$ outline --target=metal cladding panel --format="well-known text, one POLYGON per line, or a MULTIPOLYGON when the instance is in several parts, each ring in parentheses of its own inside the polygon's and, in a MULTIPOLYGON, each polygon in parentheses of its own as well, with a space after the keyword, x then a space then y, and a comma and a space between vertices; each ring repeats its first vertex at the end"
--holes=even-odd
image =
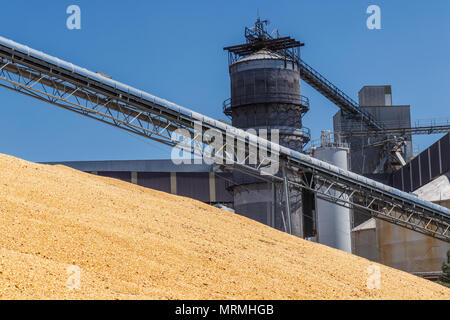
POLYGON ((422 181, 422 185, 424 185, 428 183, 431 179, 430 174, 430 168, 429 155, 429 151, 428 149, 424 152, 423 152, 419 155, 420 159, 421 175, 422 181))
POLYGON ((403 173, 404 191, 406 192, 410 192, 412 191, 411 186, 411 175, 410 177, 411 170, 411 166, 409 163, 402 168, 403 173))
POLYGON ((430 151, 431 169, 431 173, 432 179, 436 177, 440 174, 440 165, 439 146, 439 141, 438 141, 430 147, 430 151))
POLYGON ((386 86, 365 86, 360 90, 358 95, 359 99, 359 102, 361 106, 385 106, 386 104, 386 86))
POLYGON ((450 171, 450 134, 445 135, 440 141, 441 147, 441 153, 442 169, 443 173, 450 171))
POLYGON ((250 203, 246 203, 240 204, 234 206, 235 211, 239 213, 246 213, 241 215, 267 225, 270 225, 270 220, 269 222, 267 211, 269 210, 267 209, 271 207, 271 202, 254 202, 250 203))
POLYGON ((377 235, 379 263, 401 270, 409 272, 424 272, 437 271, 441 269, 442 263, 446 256, 447 251, 449 247, 448 243, 418 233, 381 220, 376 220, 376 231, 377 235))
POLYGON ((302 127, 302 111, 301 107, 292 104, 278 103, 265 103, 263 104, 255 104, 237 107, 233 108, 233 126, 246 129, 249 128, 262 129, 260 128, 269 129, 274 128, 280 130, 280 134, 294 135, 297 134, 301 135, 304 132, 298 129, 302 127))
MULTIPOLYGON (((255 220, 280 230, 285 230, 281 220, 280 207, 281 203, 278 201, 272 204, 273 191, 271 186, 266 183, 259 183, 254 185, 236 186, 234 189, 234 208, 236 213, 255 220)), ((295 217, 295 210, 291 210, 292 217, 295 217)))
MULTIPOLYGON (((449 171, 450 171, 450 134, 447 134, 442 138, 420 154, 409 163, 412 167, 413 190, 416 190, 422 186, 425 185, 433 179, 449 171)), ((393 186, 401 189, 401 184, 399 184, 398 178, 400 174, 404 169, 403 168, 392 174, 394 178, 393 186)))
POLYGON ((177 195, 188 197, 204 202, 210 202, 209 177, 209 173, 178 173, 176 178, 177 182, 177 195))
POLYGON ((416 189, 420 188, 421 184, 420 172, 419 165, 419 158, 417 157, 411 161, 412 179, 412 190, 416 190, 416 189))
POLYGON ((289 103, 300 104, 301 100, 300 95, 300 74, 297 68, 297 64, 288 62, 283 58, 276 58, 266 59, 264 55, 255 54, 236 63, 230 67, 232 106, 260 103, 289 103))
MULTIPOLYGON (((316 223, 315 214, 316 210, 315 197, 314 193, 307 190, 303 190, 302 195, 302 203, 303 221, 304 237, 312 237, 316 236, 316 223)), ((308 175, 308 179, 311 179, 311 175, 308 175)))
POLYGON ((127 182, 131 182, 131 172, 123 172, 118 171, 114 172, 98 172, 98 174, 99 176, 108 177, 121 180, 127 182))
POLYGON ((138 185, 156 190, 165 192, 170 193, 171 189, 170 178, 170 172, 137 172, 137 181, 138 185))
POLYGON ((232 184, 232 175, 233 174, 224 172, 222 173, 215 173, 215 178, 216 198, 216 202, 233 202, 233 195, 232 191, 226 189, 232 184))
MULTIPOLYGON (((388 186, 393 184, 392 178, 393 180, 393 175, 385 173, 381 173, 383 174, 367 174, 363 175, 365 176, 376 181, 380 183, 384 186, 388 186)), ((401 186, 401 174, 400 176, 400 188, 401 186)))
POLYGON ((376 228, 369 228, 371 229, 360 230, 352 232, 353 239, 355 245, 353 254, 367 259, 376 262, 378 261, 377 243, 377 239, 376 228))
MULTIPOLYGON (((319 243, 348 252, 351 252, 351 228, 350 209, 331 203, 321 199, 316 199, 316 207, 318 239, 319 243)), ((314 152, 314 157, 330 163, 329 167, 336 166, 340 172, 343 176, 348 166, 348 150, 341 148, 317 148, 314 152)), ((321 191, 330 194, 335 195, 339 192, 333 190, 329 190, 324 186, 321 191)), ((377 183, 373 180, 368 179, 368 183, 377 187, 377 183)))
POLYGON ((300 104, 301 100, 300 93, 300 76, 298 72, 286 69, 256 69, 239 72, 235 72, 231 74, 231 85, 232 105, 234 106, 258 103, 267 103, 274 102, 300 104))
POLYGON ((170 160, 114 160, 112 161, 84 161, 62 162, 47 162, 42 164, 59 165, 63 165, 80 171, 91 172, 108 172, 112 171, 143 172, 211 172, 211 166, 205 163, 201 164, 187 164, 179 165, 175 164, 170 160))

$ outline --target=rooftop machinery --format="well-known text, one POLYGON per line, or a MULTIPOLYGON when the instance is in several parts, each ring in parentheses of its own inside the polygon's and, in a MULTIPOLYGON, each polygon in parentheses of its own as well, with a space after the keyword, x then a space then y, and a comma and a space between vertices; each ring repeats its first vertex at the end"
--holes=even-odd
POLYGON ((334 134, 335 140, 349 144, 351 151, 351 171, 362 174, 390 174, 398 170, 414 157, 413 149, 412 136, 419 134, 430 134, 445 133, 450 131, 450 122, 441 120, 437 121, 417 122, 413 128, 411 124, 411 107, 407 105, 392 105, 392 89, 390 85, 373 85, 364 87, 358 92, 360 107, 373 115, 376 121, 384 125, 384 130, 372 130, 359 120, 345 114, 341 111, 337 112, 333 118, 334 134))
MULTIPOLYGON (((315 193, 317 197, 343 206, 360 209, 375 217, 398 225, 445 241, 450 242, 450 210, 401 191, 311 157, 300 152, 273 143, 244 131, 134 88, 10 40, 0 37, 0 86, 28 96, 100 121, 173 147, 179 147, 179 137, 174 130, 185 129, 192 137, 196 133, 194 129, 197 122, 201 122, 205 140, 195 141, 190 147, 192 152, 201 155, 212 156, 205 151, 213 133, 220 133, 223 137, 232 135, 233 139, 223 141, 226 150, 234 150, 234 153, 216 152, 214 159, 225 164, 232 164, 238 169, 267 180, 285 182, 292 188, 304 189, 315 193), (236 143, 244 146, 247 155, 258 148, 278 154, 280 169, 288 172, 284 179, 275 174, 268 175, 265 167, 267 159, 259 159, 256 166, 248 166, 244 163, 238 161, 236 143), (337 191, 332 193, 322 192, 323 188, 337 191)), ((344 95, 332 90, 335 94, 333 99, 338 99, 340 104, 349 107, 348 103, 343 103, 344 95)), ((331 84, 323 83, 322 91, 331 92, 331 84)), ((360 115, 373 126, 369 116, 360 115)), ((352 112, 360 114, 355 108, 351 107, 352 112)), ((280 54, 286 53, 281 49, 280 54)))

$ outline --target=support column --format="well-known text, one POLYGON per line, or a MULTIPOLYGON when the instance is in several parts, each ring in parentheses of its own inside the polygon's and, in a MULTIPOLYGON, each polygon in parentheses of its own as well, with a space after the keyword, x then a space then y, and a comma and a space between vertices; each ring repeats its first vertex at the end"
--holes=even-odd
POLYGON ((209 175, 209 187, 210 203, 212 203, 216 202, 216 193, 215 178, 215 174, 214 172, 210 172, 209 175))
POLYGON ((176 172, 171 172, 170 175, 170 182, 171 194, 177 195, 177 183, 176 172))
POLYGON ((283 168, 284 183, 285 199, 285 204, 287 217, 287 221, 288 233, 291 234, 292 234, 292 223, 290 207, 290 202, 289 189, 287 176, 286 169, 284 166, 283 168))
POLYGON ((137 186, 138 182, 138 176, 137 172, 131 172, 131 183, 136 184, 137 186))
POLYGON ((275 183, 271 183, 272 193, 272 200, 271 213, 271 217, 270 224, 271 222, 271 227, 275 228, 276 204, 276 190, 275 183))

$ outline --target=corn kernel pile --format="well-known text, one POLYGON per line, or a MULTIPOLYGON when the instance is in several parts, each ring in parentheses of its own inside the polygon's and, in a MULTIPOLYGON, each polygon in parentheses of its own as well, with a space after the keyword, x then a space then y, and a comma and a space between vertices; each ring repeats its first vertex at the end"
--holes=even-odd
POLYGON ((362 258, 288 235, 243 217, 217 209, 193 200, 147 189, 117 180, 90 175, 62 166, 39 165, 0 154, 0 299, 450 299, 450 289, 394 269, 375 264, 362 258), (379 267, 380 283, 370 278, 379 267))

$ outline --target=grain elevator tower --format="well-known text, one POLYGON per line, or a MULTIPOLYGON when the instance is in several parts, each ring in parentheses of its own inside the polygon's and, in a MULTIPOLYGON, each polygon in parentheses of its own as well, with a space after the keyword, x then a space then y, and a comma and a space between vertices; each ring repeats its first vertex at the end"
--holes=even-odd
MULTIPOLYGON (((231 117, 233 126, 246 130, 253 129, 257 132, 261 129, 266 129, 270 137, 271 130, 279 130, 279 144, 297 151, 301 151, 310 138, 309 130, 303 127, 302 117, 309 108, 309 99, 300 95, 300 72, 295 57, 299 57, 300 49, 304 44, 289 37, 271 37, 266 30, 267 21, 262 21, 258 18, 253 28, 245 28, 246 43, 225 48, 229 53, 229 70, 231 82, 231 98, 224 103, 224 113, 231 117)), ((286 230, 289 223, 292 234, 303 237, 304 233, 302 191, 289 190, 290 221, 286 222, 282 213, 285 201, 279 186, 252 178, 235 171, 234 176, 235 185, 233 187, 235 211, 240 214, 281 230, 286 230)))

